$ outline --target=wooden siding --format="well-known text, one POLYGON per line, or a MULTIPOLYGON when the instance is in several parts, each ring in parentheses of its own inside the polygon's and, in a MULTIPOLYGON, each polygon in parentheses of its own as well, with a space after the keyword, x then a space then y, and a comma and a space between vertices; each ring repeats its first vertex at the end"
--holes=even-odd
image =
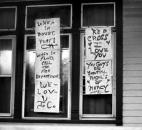
POLYGON ((123 55, 123 77, 124 75, 123 82, 123 125, 126 126, 142 126, 142 1, 140 0, 123 0, 123 55))

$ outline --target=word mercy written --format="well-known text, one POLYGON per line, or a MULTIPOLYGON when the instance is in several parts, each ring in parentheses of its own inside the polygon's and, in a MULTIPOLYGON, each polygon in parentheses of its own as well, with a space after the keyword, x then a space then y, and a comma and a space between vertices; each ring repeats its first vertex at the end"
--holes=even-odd
POLYGON ((60 103, 59 105, 60 99, 60 19, 58 18, 53 18, 49 19, 37 19, 35 23, 36 43, 36 51, 35 70, 35 88, 34 107, 34 112, 42 112, 55 113, 59 113, 59 109, 60 103))
POLYGON ((85 62, 85 94, 111 94, 112 92, 112 57, 113 59, 112 53, 111 34, 111 28, 109 27, 88 27, 90 28, 86 28, 85 33, 86 46, 85 51, 86 51, 85 62))

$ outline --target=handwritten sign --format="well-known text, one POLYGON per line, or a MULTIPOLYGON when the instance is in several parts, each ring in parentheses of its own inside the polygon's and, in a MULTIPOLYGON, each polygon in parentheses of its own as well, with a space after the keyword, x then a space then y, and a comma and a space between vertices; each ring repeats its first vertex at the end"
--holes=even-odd
POLYGON ((111 76, 112 74, 111 69, 112 63, 111 65, 111 60, 107 60, 105 61, 86 61, 85 64, 85 75, 86 79, 85 77, 86 90, 86 94, 110 94, 112 93, 112 89, 111 76))
POLYGON ((39 49, 36 54, 35 69, 35 79, 38 80, 56 79, 59 79, 60 77, 60 67, 59 69, 60 63, 60 52, 56 50, 46 51, 41 51, 43 50, 39 51, 39 49))
POLYGON ((39 50, 45 50, 49 49, 47 50, 54 49, 60 49, 60 19, 58 18, 52 18, 50 19, 37 19, 35 22, 36 25, 35 26, 36 42, 36 49, 39 50))
POLYGON ((111 37, 111 29, 108 27, 90 27, 85 30, 86 42, 86 59, 91 60, 101 60, 110 59, 112 58, 112 54, 111 37))
POLYGON ((111 35, 111 28, 109 27, 90 27, 85 29, 85 39, 86 43, 85 54, 86 54, 85 59, 85 94, 111 94, 112 92, 112 54, 111 35))
POLYGON ((59 98, 56 97, 60 97, 60 80, 58 79, 50 80, 52 79, 46 81, 42 80, 44 81, 39 81, 41 80, 34 82, 36 83, 35 96, 34 111, 37 112, 49 112, 58 113, 59 111, 59 98))
POLYGON ((36 52, 35 71, 35 89, 34 108, 34 112, 44 112, 55 113, 59 113, 60 93, 60 19, 56 18, 52 18, 50 19, 37 19, 35 23, 36 25, 35 34, 36 32, 36 52))

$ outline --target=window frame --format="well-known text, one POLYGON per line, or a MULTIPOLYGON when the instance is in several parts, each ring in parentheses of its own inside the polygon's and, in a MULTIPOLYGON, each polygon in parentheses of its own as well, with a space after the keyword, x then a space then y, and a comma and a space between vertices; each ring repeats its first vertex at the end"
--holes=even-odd
MULTIPOLYGON (((115 78, 113 80, 115 81, 116 87, 116 91, 115 96, 116 94, 115 103, 116 101, 115 118, 112 120, 108 120, 108 118, 99 118, 101 117, 95 118, 90 118, 87 120, 84 121, 90 122, 92 121, 93 122, 96 124, 101 123, 105 124, 109 123, 119 125, 117 126, 121 126, 123 123, 123 90, 123 17, 123 4, 122 0, 121 1, 111 0, 110 1, 108 0, 107 3, 115 3, 115 21, 115 29, 112 25, 112 31, 116 32, 116 48, 115 57, 116 69, 115 78)), ((94 4, 100 2, 98 3, 103 3, 107 1, 102 0, 100 1, 96 0, 96 2, 91 0, 89 1, 88 1, 87 5, 92 3, 94 4)), ((85 27, 82 26, 82 13, 83 11, 81 6, 81 23, 80 21, 81 27, 80 32, 84 32, 85 27)), ((81 4, 84 4, 82 3, 86 1, 82 1, 81 4)), ((80 114, 79 116, 81 117, 81 114, 79 113, 80 114)), ((80 55, 80 59, 81 61, 81 57, 80 55)), ((82 120, 83 123, 84 120, 82 120)), ((81 81, 80 84, 81 86, 81 81)), ((81 49, 80 51, 82 51, 81 49)), ((81 67, 80 69, 82 69, 81 67)), ((81 62, 80 63, 81 65, 81 62)))
MULTIPOLYGON (((35 34, 25 34, 24 47, 24 60, 23 75, 23 85, 22 100, 22 119, 38 120, 71 120, 71 83, 72 75, 71 77, 72 66, 73 65, 69 64, 68 69, 69 67, 68 78, 68 92, 67 90, 68 94, 67 107, 67 117, 26 117, 24 116, 25 112, 25 87, 26 87, 25 85, 25 81, 26 65, 26 54, 27 38, 29 36, 35 36, 35 34)), ((62 33, 59 35, 68 35, 69 37, 69 56, 70 58, 69 63, 73 63, 72 62, 72 37, 71 33, 62 33)))
POLYGON ((60 7, 61 6, 70 6, 71 10, 70 11, 70 26, 68 27, 61 27, 61 29, 71 29, 72 27, 72 4, 47 4, 45 5, 39 4, 37 5, 27 5, 25 11, 25 30, 34 30, 34 28, 28 28, 27 25, 27 20, 28 12, 27 11, 28 7, 38 7, 36 8, 41 7, 53 7, 56 6, 54 7, 58 6, 60 7))
MULTIPOLYGON (((80 56, 80 93, 79 102, 80 100, 79 105, 79 116, 80 120, 90 120, 88 119, 95 120, 107 120, 105 119, 110 120, 115 120, 116 114, 116 32, 114 32, 114 40, 112 35, 112 41, 114 41, 114 44, 112 44, 112 50, 113 48, 112 53, 113 53, 112 64, 113 62, 112 67, 112 74, 113 72, 112 81, 112 114, 83 114, 83 77, 82 73, 83 75, 84 59, 84 41, 85 33, 80 33, 80 49, 81 47, 80 56)), ((112 27, 111 30, 112 32, 112 27)))
MULTIPOLYGON (((113 53, 112 64, 113 62, 112 71, 113 69, 112 84, 112 91, 113 89, 112 96, 112 114, 83 114, 83 105, 82 107, 83 101, 83 84, 82 79, 83 81, 83 75, 82 75, 83 73, 84 59, 83 60, 84 56, 84 39, 85 34, 84 32, 86 27, 87 29, 87 26, 83 26, 83 6, 86 5, 100 5, 104 4, 108 5, 109 4, 113 4, 114 8, 114 25, 112 26, 108 26, 111 27, 111 31, 113 32, 113 30, 116 26, 116 3, 114 2, 97 2, 95 3, 81 3, 81 24, 82 32, 80 34, 80 49, 81 47, 80 56, 80 88, 79 92, 80 90, 79 101, 80 101, 79 104, 79 116, 80 120, 89 120, 87 119, 96 120, 115 120, 116 114, 116 85, 117 87, 116 82, 116 44, 117 40, 115 39, 112 39, 116 41, 114 41, 114 45, 112 45, 113 53), (114 91, 115 88, 115 93, 114 91)), ((116 39, 116 31, 115 33, 115 37, 116 39)))
POLYGON ((105 5, 109 4, 113 4, 114 8, 114 25, 109 27, 116 27, 116 3, 114 2, 103 2, 97 3, 99 2, 95 3, 82 3, 81 6, 81 28, 83 29, 87 27, 88 26, 83 26, 83 6, 86 5, 96 5, 94 4, 98 5, 101 4, 99 5, 103 4, 107 4, 105 5))
POLYGON ((11 75, 7 74, 9 75, 0 75, 0 77, 11 77, 11 84, 10 88, 11 90, 10 95, 11 93, 10 98, 10 113, 0 113, 0 118, 13 118, 14 114, 14 104, 15 90, 15 71, 16 57, 16 36, 14 35, 7 35, 3 36, 0 36, 0 39, 11 39, 12 41, 12 56, 11 71, 11 75))
POLYGON ((15 8, 15 21, 14 28, 8 29, 9 28, 5 29, 0 29, 0 31, 15 31, 16 30, 17 20, 17 6, 1 6, 0 8, 9 8, 7 9, 11 8, 15 8))

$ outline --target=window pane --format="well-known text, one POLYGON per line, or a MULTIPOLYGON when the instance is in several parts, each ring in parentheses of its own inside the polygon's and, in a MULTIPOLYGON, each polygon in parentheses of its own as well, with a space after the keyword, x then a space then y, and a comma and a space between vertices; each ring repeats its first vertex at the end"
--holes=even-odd
POLYGON ((87 4, 89 5, 85 4, 87 5, 83 5, 83 26, 114 26, 114 4, 87 4))
POLYGON ((1 103, 0 108, 0 113, 10 113, 10 103, 11 89, 11 78, 9 77, 0 77, 0 105, 1 103))
POLYGON ((11 74, 11 70, 12 58, 12 40, 10 39, 0 39, 0 75, 6 75, 11 74))
POLYGON ((57 5, 55 6, 43 6, 31 7, 27 7, 27 22, 26 20, 27 24, 26 27, 29 28, 33 28, 35 24, 35 19, 50 18, 60 18, 61 26, 62 27, 70 27, 71 25, 71 7, 70 5, 66 5, 62 6, 57 5))
POLYGON ((25 49, 30 50, 31 50, 36 48, 35 39, 35 37, 33 36, 28 36, 27 39, 27 48, 25 49))
POLYGON ((112 95, 84 95, 83 98, 83 114, 112 114, 112 95))
POLYGON ((15 15, 16 9, 14 8, 0 8, 0 29, 14 29, 15 27, 15 15))
POLYGON ((25 87, 25 117, 67 117, 68 111, 68 92, 69 76, 68 78, 69 72, 69 63, 70 58, 69 49, 69 36, 67 35, 61 35, 61 48, 62 46, 61 53, 61 67, 60 71, 61 75, 60 98, 60 113, 44 113, 34 112, 34 100, 35 82, 35 77, 34 79, 35 73, 35 37, 33 36, 28 36, 27 38, 27 42, 26 59, 26 64, 25 87))

